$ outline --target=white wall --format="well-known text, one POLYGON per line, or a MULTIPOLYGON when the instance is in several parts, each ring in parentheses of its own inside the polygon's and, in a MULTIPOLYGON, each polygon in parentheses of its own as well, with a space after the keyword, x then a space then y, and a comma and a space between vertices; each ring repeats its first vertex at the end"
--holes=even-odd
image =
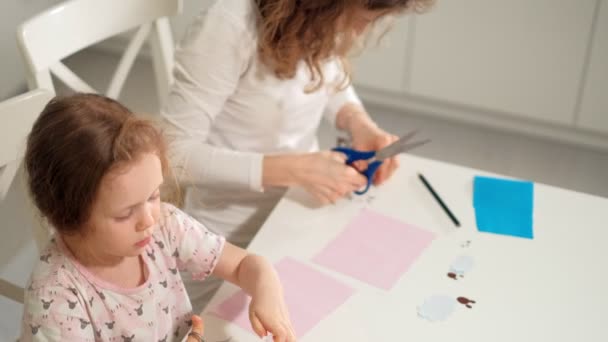
POLYGON ((21 58, 18 52, 16 42, 16 29, 22 22, 43 10, 52 6, 60 2, 60 0, 0 0, 0 12, 2 16, 0 23, 0 100, 2 100, 22 92, 26 89, 26 83, 21 58))
POLYGON ((171 22, 174 32, 174 36, 176 43, 180 39, 182 35, 185 31, 188 25, 192 20, 196 16, 205 8, 215 1, 213 0, 183 0, 183 8, 182 13, 174 18, 172 18, 171 22))

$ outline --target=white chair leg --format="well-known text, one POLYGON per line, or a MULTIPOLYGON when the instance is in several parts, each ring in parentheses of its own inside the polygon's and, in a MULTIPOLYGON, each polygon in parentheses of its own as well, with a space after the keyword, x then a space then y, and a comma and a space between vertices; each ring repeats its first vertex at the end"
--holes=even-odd
POLYGON ((24 289, 10 282, 0 278, 0 295, 4 296, 19 303, 24 303, 24 289))

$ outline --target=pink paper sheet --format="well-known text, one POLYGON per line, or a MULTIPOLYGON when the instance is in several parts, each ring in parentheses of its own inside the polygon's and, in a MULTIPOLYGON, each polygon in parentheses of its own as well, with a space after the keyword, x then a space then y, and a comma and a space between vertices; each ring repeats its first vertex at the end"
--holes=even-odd
MULTIPOLYGON (((293 326, 298 337, 302 337, 321 320, 345 302, 355 292, 351 288, 326 275, 315 270, 309 266, 290 258, 283 258, 275 267, 283 285, 285 296, 293 326)), ((248 308, 251 299, 242 291, 238 291, 211 311, 211 313, 227 321, 232 322, 253 333, 248 316, 248 308)))
POLYGON ((333 240, 318 254, 313 258, 314 262, 338 272, 346 274, 362 281, 383 289, 389 290, 410 267, 434 238, 434 234, 364 208, 347 226, 344 231, 333 240))

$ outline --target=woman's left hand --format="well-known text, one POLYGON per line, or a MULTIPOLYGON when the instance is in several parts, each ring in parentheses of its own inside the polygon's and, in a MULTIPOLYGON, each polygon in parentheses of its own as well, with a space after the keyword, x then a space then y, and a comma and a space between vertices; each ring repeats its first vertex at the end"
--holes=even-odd
MULTIPOLYGON (((352 140, 352 147, 357 150, 365 151, 378 150, 391 144, 399 139, 399 137, 388 133, 380 128, 367 117, 357 122, 355 122, 350 125, 350 132, 352 140)), ((399 159, 395 156, 384 160, 374 176, 373 183, 375 185, 380 185, 389 178, 390 178, 399 165, 399 159)), ((356 167, 365 169, 368 165, 356 165, 356 167)))

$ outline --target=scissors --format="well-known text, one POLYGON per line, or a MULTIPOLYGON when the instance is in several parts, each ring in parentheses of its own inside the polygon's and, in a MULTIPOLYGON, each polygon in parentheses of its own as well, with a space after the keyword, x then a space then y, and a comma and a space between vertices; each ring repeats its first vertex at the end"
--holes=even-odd
POLYGON ((334 151, 341 152, 347 156, 346 164, 351 165, 356 161, 362 160, 367 161, 368 165, 367 169, 359 172, 367 178, 367 186, 362 190, 355 191, 355 194, 360 195, 365 194, 368 190, 373 180, 373 176, 384 160, 432 141, 430 139, 408 142, 412 137, 418 133, 417 131, 412 131, 400 137, 397 141, 377 151, 361 151, 346 147, 338 147, 331 149, 334 151))

